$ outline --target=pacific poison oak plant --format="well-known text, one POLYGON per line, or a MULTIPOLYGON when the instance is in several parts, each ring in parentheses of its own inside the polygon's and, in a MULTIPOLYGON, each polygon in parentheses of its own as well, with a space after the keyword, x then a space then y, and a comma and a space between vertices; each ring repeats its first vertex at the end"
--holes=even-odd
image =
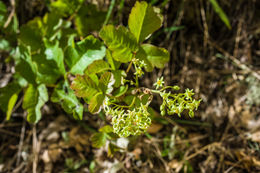
MULTIPOLYGON (((53 2, 51 6, 54 10, 47 14, 42 18, 36 18, 21 27, 18 36, 18 47, 11 51, 11 55, 15 61, 15 70, 14 81, 10 83, 5 87, 0 89, 0 105, 1 109, 7 112, 7 120, 9 120, 14 106, 21 91, 25 91, 23 101, 23 107, 27 112, 27 120, 31 123, 37 123, 41 118, 41 109, 46 102, 50 99, 53 103, 59 103, 68 114, 72 114, 75 119, 82 119, 84 109, 81 101, 84 101, 88 106, 87 111, 94 114, 103 111, 109 120, 110 118, 112 126, 103 126, 92 138, 94 146, 98 147, 102 146, 107 138, 111 138, 112 131, 121 137, 127 137, 130 135, 139 135, 146 131, 151 124, 151 117, 149 111, 149 107, 154 95, 157 94, 162 97, 163 101, 160 107, 161 114, 163 117, 166 113, 170 115, 175 114, 180 116, 184 110, 188 110, 190 118, 194 116, 194 112, 198 107, 201 101, 191 98, 194 94, 192 90, 186 88, 185 93, 179 93, 179 86, 165 86, 163 77, 158 78, 153 88, 147 88, 140 86, 139 81, 146 73, 153 71, 154 67, 162 69, 169 60, 169 54, 167 50, 150 44, 142 43, 147 39, 157 30, 162 26, 163 18, 158 9, 145 2, 137 2, 131 11, 128 22, 128 27, 108 25, 104 26, 99 33, 99 37, 103 40, 103 42, 91 35, 80 41, 76 42, 74 38, 78 35, 84 34, 83 30, 84 16, 79 16, 74 11, 78 10, 80 15, 87 8, 81 0, 74 2, 72 10, 69 4, 62 5, 59 11, 59 5, 66 2, 59 0, 53 2), (71 28, 71 21, 63 20, 63 17, 67 17, 74 14, 75 19, 71 18, 74 22, 77 28, 77 32, 71 28), (72 82, 68 79, 70 75, 75 76, 72 82), (48 88, 53 88, 50 98, 48 88), (82 98, 80 102, 78 98, 82 98)), ((104 14, 95 12, 94 14, 104 14)), ((92 5, 90 10, 93 10, 92 5)))
POLYGON ((161 115, 165 115, 166 111, 169 115, 176 114, 180 116, 185 109, 189 111, 190 118, 194 116, 194 111, 198 108, 200 101, 192 98, 194 94, 192 90, 186 89, 185 93, 173 93, 168 90, 176 91, 180 89, 178 86, 164 86, 163 76, 154 84, 155 89, 144 88, 139 86, 139 80, 144 75, 144 71, 151 72, 154 67, 163 68, 165 63, 169 61, 169 55, 168 51, 150 44, 143 44, 143 41, 149 37, 152 33, 161 27, 163 19, 158 8, 153 7, 145 2, 136 2, 130 14, 128 22, 128 28, 121 26, 116 27, 112 25, 103 26, 99 34, 100 38, 103 40, 107 48, 106 55, 104 60, 97 60, 88 66, 83 75, 77 75, 70 86, 78 97, 82 97, 88 105, 88 110, 94 114, 103 110, 107 116, 112 118, 113 132, 117 134, 121 137, 127 137, 130 135, 139 135, 146 131, 151 124, 150 114, 148 108, 152 100, 154 94, 158 94, 163 98, 163 102, 160 107, 161 115), (132 66, 134 70, 133 79, 127 77, 132 66), (128 66, 126 71, 120 68, 126 63, 128 66))

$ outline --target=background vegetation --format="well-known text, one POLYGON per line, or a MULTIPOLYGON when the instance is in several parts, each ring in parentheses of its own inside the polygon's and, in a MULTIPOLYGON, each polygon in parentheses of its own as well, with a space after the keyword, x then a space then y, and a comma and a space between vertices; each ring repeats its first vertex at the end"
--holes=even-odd
POLYGON ((255 0, 196 0, 166 0, 162 1, 154 0, 146 1, 160 9, 164 17, 163 26, 151 36, 149 40, 144 42, 168 49, 170 56, 170 60, 163 69, 156 69, 152 72, 146 73, 140 82, 144 86, 151 88, 158 77, 163 76, 167 85, 178 85, 183 90, 187 88, 193 88, 197 98, 201 98, 202 102, 193 119, 184 113, 181 118, 176 116, 159 116, 161 99, 156 97, 151 104, 153 108, 153 122, 147 133, 140 136, 125 138, 120 138, 113 142, 107 142, 105 146, 98 148, 90 141, 92 135, 109 122, 102 113, 95 117, 89 113, 85 113, 81 116, 84 108, 71 93, 68 82, 74 77, 69 75, 64 81, 63 76, 67 68, 74 69, 74 73, 80 73, 74 62, 71 67, 63 67, 60 62, 63 54, 67 62, 65 50, 69 46, 75 46, 80 57, 80 42, 87 36, 91 34, 98 38, 98 34, 104 24, 111 24, 128 26, 128 17, 136 1, 124 0, 77 0, 73 1, 65 0, 12 0, 0 2, 0 109, 0 172, 184 172, 260 172, 260 44, 259 40, 260 32, 260 2, 255 0), (27 117, 37 117, 42 119, 35 125, 28 123, 27 119, 34 122, 40 120, 27 117), (26 93, 35 93, 29 98, 38 98, 26 100, 26 93), (47 87, 40 85, 35 87, 34 83, 43 82, 47 87), (71 106, 81 105, 71 112, 71 106), (60 97, 69 101, 61 102, 60 97), (30 47, 18 46, 22 44, 30 47), (49 102, 45 95, 50 97, 49 102), (63 90, 68 90, 64 95, 63 90))

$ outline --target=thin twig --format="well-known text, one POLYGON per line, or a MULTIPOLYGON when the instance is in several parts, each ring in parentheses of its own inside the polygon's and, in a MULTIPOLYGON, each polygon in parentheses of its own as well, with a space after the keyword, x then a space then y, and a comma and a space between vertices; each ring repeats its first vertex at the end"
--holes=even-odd
POLYGON ((11 21, 15 13, 15 0, 10 0, 10 1, 12 8, 10 15, 9 15, 7 20, 6 21, 4 25, 4 28, 7 28, 11 21))
POLYGON ((20 162, 22 149, 23 143, 24 141, 25 131, 26 119, 25 121, 26 115, 26 113, 24 113, 23 123, 21 131, 19 144, 17 157, 16 166, 18 166, 20 162))
POLYGON ((224 56, 228 58, 234 63, 235 63, 235 65, 249 73, 250 73, 256 78, 259 80, 260 80, 260 74, 258 74, 258 73, 254 71, 250 68, 244 64, 242 63, 237 59, 233 56, 229 54, 229 53, 219 46, 212 42, 208 40, 209 44, 210 44, 214 47, 219 51, 224 54, 224 56))
MULTIPOLYGON (((0 126, 0 128, 7 127, 13 127, 20 126, 23 124, 21 123, 5 123, 7 124, 1 123, 0 126)), ((4 120, 4 122, 5 122, 5 121, 4 120)))
POLYGON ((20 100, 18 102, 14 107, 12 111, 13 114, 21 105, 23 101, 23 95, 20 100))
POLYGON ((17 134, 13 132, 8 131, 4 129, 0 129, 0 133, 5 133, 5 134, 17 137, 20 137, 19 134, 17 134))
POLYGON ((221 145, 219 142, 216 142, 209 144, 203 147, 196 152, 190 155, 183 159, 186 161, 187 161, 195 157, 199 154, 208 149, 209 147, 221 145))
MULTIPOLYGON (((22 162, 19 166, 17 164, 18 167, 13 170, 13 173, 17 173, 22 172, 21 170, 26 166, 26 162, 22 162)), ((23 171, 24 171, 24 170, 23 169, 23 171)))
POLYGON ((133 61, 131 61, 126 71, 127 74, 130 70, 133 63, 133 61))
POLYGON ((241 37, 240 34, 241 36, 242 26, 242 20, 239 20, 237 32, 235 40, 235 47, 233 53, 234 57, 237 57, 238 52, 238 48, 241 37))
MULTIPOLYGON (((180 5, 180 9, 181 8, 177 15, 178 15, 178 16, 174 22, 173 22, 172 26, 178 26, 180 25, 184 15, 184 8, 186 0, 183 0, 180 5)), ((177 33, 175 32, 171 33, 173 32, 169 32, 166 37, 166 40, 175 40, 176 35, 177 33)), ((173 41, 171 41, 168 45, 168 51, 171 52, 175 42, 173 41)))
POLYGON ((115 0, 112 0, 108 9, 108 11, 104 22, 103 25, 107 25, 108 22, 112 12, 115 5, 116 0, 115 2, 115 0))
POLYGON ((161 152, 157 144, 155 143, 150 143, 155 147, 156 151, 154 151, 157 156, 161 161, 163 164, 165 168, 165 170, 167 173, 171 172, 170 168, 166 162, 161 156, 161 152))
POLYGON ((224 173, 228 173, 235 167, 240 165, 242 161, 243 162, 245 159, 244 158, 240 160, 227 169, 224 173))
POLYGON ((162 117, 168 121, 168 122, 174 126, 176 126, 183 132, 187 133, 187 130, 179 125, 179 124, 174 121, 170 118, 166 116, 162 117))
POLYGON ((200 4, 201 6, 200 10, 202 18, 204 30, 204 45, 203 43, 204 47, 204 50, 206 50, 207 43, 208 37, 209 39, 208 27, 206 19, 206 16, 203 3, 202 0, 200 0, 200 4))
POLYGON ((37 142, 38 144, 37 137, 36 128, 36 124, 33 124, 33 173, 37 173, 37 169, 38 157, 38 149, 37 142))

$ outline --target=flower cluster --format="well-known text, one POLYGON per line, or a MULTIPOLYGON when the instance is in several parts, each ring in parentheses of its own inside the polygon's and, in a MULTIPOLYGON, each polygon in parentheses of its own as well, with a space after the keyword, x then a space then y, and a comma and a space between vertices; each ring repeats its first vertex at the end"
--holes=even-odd
POLYGON ((138 76, 136 77, 141 77, 144 73, 142 69, 143 68, 144 68, 146 64, 145 64, 143 60, 142 61, 138 59, 135 58, 132 60, 135 68, 135 72, 134 75, 138 76))
POLYGON ((190 117, 194 117, 194 110, 197 110, 198 107, 201 101, 202 100, 196 100, 192 98, 192 95, 194 95, 193 90, 187 89, 186 88, 185 93, 171 94, 171 92, 168 92, 168 93, 164 91, 160 93, 161 97, 163 98, 163 102, 161 106, 160 105, 160 110, 162 115, 165 115, 165 110, 170 115, 174 114, 178 114, 178 116, 181 116, 181 113, 185 110, 189 110, 189 115, 190 117))
POLYGON ((191 97, 195 94, 194 93, 193 90, 187 89, 186 88, 185 93, 181 93, 173 94, 171 92, 167 92, 164 90, 169 88, 174 90, 178 90, 181 89, 177 86, 170 86, 164 87, 163 84, 164 84, 163 77, 159 78, 161 79, 157 79, 157 82, 153 85, 155 85, 156 89, 161 88, 163 89, 157 90, 156 90, 160 95, 163 99, 163 102, 161 106, 160 107, 161 115, 165 115, 166 111, 170 115, 174 114, 178 114, 178 116, 181 116, 181 113, 185 110, 189 110, 189 115, 190 117, 194 117, 194 110, 197 110, 198 107, 201 101, 202 100, 196 100, 191 97))
MULTIPOLYGON (((134 106, 135 100, 128 106, 122 105, 118 105, 116 101, 108 97, 106 97, 103 103, 103 108, 107 116, 111 116, 112 118, 113 131, 121 137, 127 137, 130 135, 139 135, 145 132, 151 124, 151 120, 149 112, 147 110, 151 100, 144 104, 140 103, 140 106, 134 106)), ((195 109, 196 111, 201 101, 202 100, 196 100, 192 98, 194 94, 193 90, 186 89, 184 93, 175 93, 167 92, 168 88, 169 89, 177 91, 181 88, 177 86, 164 86, 164 82, 163 77, 156 80, 158 81, 154 84, 157 90, 151 90, 147 93, 143 90, 138 89, 143 92, 152 96, 152 93, 160 94, 163 100, 163 102, 160 107, 161 115, 165 115, 166 113, 170 115, 175 114, 181 115, 184 110, 189 110, 189 116, 193 118, 195 109)), ((143 67, 142 62, 138 61, 134 61, 133 60, 134 64, 138 64, 137 69, 143 67)), ((131 93, 135 95, 137 93, 131 93)))
POLYGON ((127 137, 130 135, 139 135, 145 132, 147 129, 151 124, 151 120, 150 115, 147 110, 148 105, 145 105, 141 104, 141 106, 133 109, 133 110, 128 109, 128 110, 117 108, 106 107, 105 109, 106 115, 111 115, 112 117, 112 123, 114 131, 114 133, 118 134, 121 137, 127 137))

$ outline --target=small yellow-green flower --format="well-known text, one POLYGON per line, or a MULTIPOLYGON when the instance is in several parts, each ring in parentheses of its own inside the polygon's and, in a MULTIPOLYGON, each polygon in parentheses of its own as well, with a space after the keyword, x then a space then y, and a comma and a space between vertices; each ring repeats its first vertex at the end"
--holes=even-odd
POLYGON ((157 78, 157 81, 154 85, 156 86, 156 90, 157 89, 161 87, 163 87, 164 83, 163 77, 159 78, 161 79, 157 78))
POLYGON ((186 99, 193 99, 191 97, 194 95, 193 90, 192 88, 191 90, 187 88, 188 89, 186 89, 184 94, 185 94, 186 99))
POLYGON ((139 66, 136 70, 136 71, 137 72, 133 73, 139 77, 141 77, 144 73, 140 67, 139 66))

